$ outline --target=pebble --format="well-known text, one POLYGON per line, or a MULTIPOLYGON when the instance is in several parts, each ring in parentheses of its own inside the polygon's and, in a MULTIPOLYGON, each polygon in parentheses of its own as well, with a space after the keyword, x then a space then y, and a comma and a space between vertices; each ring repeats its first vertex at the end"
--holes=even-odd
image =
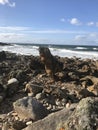
POLYGON ((66 106, 66 108, 69 108, 71 104, 69 103, 67 103, 66 106))
POLYGON ((35 95, 36 99, 40 100, 41 98, 42 100, 42 95, 43 97, 42 93, 38 93, 37 95, 36 93, 36 97, 35 95))
POLYGON ((13 79, 8 80, 8 85, 14 83, 18 83, 18 80, 15 78, 11 78, 13 79))
POLYGON ((32 93, 28 93, 28 96, 33 97, 35 95, 32 93))
POLYGON ((27 126, 32 124, 32 121, 29 121, 27 122, 26 123, 27 126))
POLYGON ((7 115, 8 114, 0 114, 0 119, 4 119, 7 115))
POLYGON ((52 105, 50 103, 49 106, 48 105, 47 109, 50 110, 52 109, 52 105))

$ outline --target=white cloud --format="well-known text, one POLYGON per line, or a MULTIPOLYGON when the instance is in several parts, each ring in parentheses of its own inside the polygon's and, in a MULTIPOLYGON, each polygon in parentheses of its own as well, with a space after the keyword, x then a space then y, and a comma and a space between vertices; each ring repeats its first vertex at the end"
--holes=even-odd
POLYGON ((17 42, 18 41, 19 43, 20 39, 21 39, 25 37, 24 34, 10 33, 0 33, 0 41, 3 42, 17 42))
POLYGON ((87 25, 89 26, 93 26, 94 24, 94 22, 92 21, 90 22, 88 22, 87 25))
POLYGON ((0 0, 0 4, 5 5, 7 5, 11 7, 15 7, 15 2, 11 2, 8 0, 0 0))
POLYGON ((0 26, 0 32, 3 33, 9 33, 16 32, 14 33, 19 32, 23 32, 31 34, 33 33, 34 34, 84 34, 89 33, 84 31, 79 30, 81 31, 69 30, 61 30, 57 29, 51 30, 45 29, 47 30, 34 30, 34 29, 29 27, 15 26, 0 26))
POLYGON ((29 30, 29 27, 25 27, 17 26, 0 26, 0 30, 5 31, 20 31, 29 30))
POLYGON ((80 41, 87 38, 86 35, 76 35, 75 38, 76 41, 80 41))
POLYGON ((47 30, 34 30, 34 29, 29 27, 15 26, 4 26, 2 27, 1 25, 0 30, 0 41, 5 42, 28 42, 26 41, 32 42, 34 41, 35 43, 34 39, 38 39, 43 42, 43 40, 45 44, 45 42, 50 43, 48 41, 52 42, 51 41, 55 43, 57 42, 52 40, 55 39, 58 41, 62 41, 61 43, 66 43, 65 42, 66 38, 71 36, 70 40, 69 39, 68 44, 71 39, 73 39, 73 44, 76 43, 81 43, 81 44, 86 42, 87 44, 87 41, 89 45, 89 41, 91 43, 90 41, 94 41, 95 44, 95 41, 98 41, 97 38, 98 40, 98 33, 96 32, 94 32, 90 33, 89 31, 75 30, 64 30, 60 29, 62 30, 57 29, 51 30, 45 29, 47 30), (63 41, 61 40, 64 40, 64 42, 63 41), (47 41, 47 39, 49 40, 47 41))
POLYGON ((73 18, 70 20, 68 21, 73 25, 81 25, 82 24, 77 18, 73 18))
POLYGON ((74 39, 74 42, 77 44, 84 44, 93 45, 97 45, 98 41, 97 38, 98 40, 98 33, 87 33, 89 34, 81 35, 76 35, 74 39))
POLYGON ((33 33, 38 34, 85 34, 89 32, 82 31, 68 30, 30 30, 32 31, 25 31, 27 32, 32 33, 35 34, 33 33))

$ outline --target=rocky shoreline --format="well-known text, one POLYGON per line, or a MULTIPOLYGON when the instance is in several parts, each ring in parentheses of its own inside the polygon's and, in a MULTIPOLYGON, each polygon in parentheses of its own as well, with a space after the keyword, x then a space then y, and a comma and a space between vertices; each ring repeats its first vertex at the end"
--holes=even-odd
POLYGON ((4 52, 0 52, 0 130, 39 130, 37 129, 44 130, 98 130, 98 60, 88 59, 80 59, 75 57, 71 58, 66 58, 68 57, 63 58, 56 56, 57 60, 59 60, 63 65, 62 71, 56 73, 57 80, 51 83, 51 77, 47 76, 45 72, 44 66, 40 60, 40 56, 32 56, 18 55, 2 51, 4 52))

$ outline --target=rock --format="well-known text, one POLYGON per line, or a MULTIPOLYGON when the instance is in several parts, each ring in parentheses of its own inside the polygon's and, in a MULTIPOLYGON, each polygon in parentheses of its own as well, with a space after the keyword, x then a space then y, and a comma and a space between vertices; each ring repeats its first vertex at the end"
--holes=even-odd
POLYGON ((11 78, 13 79, 8 80, 8 85, 17 84, 18 84, 18 80, 15 78, 11 78))
POLYGON ((65 107, 63 110, 53 113, 43 119, 36 122, 28 126, 27 128, 23 129, 24 130, 60 130, 60 129, 65 121, 68 119, 69 115, 73 114, 71 113, 73 112, 69 109, 65 109, 65 107))
POLYGON ((33 93, 35 95, 38 93, 42 92, 43 88, 43 87, 36 83, 30 82, 26 84, 25 91, 30 92, 28 93, 33 93))
POLYGON ((0 60, 5 60, 6 58, 6 53, 3 51, 1 51, 0 54, 0 60))
POLYGON ((17 70, 16 78, 18 79, 19 83, 25 83, 23 82, 28 81, 29 76, 27 76, 25 71, 21 70, 19 70, 18 72, 17 70))
POLYGON ((37 94, 36 95, 36 99, 39 100, 43 99, 45 97, 44 93, 39 93, 37 94))
POLYGON ((96 95, 94 96, 98 96, 98 83, 96 84, 95 84, 91 86, 90 85, 87 89, 88 91, 93 93, 94 94, 96 95))
POLYGON ((0 86, 0 104, 6 96, 6 92, 5 89, 1 83, 0 86))
POLYGON ((32 121, 29 121, 27 122, 26 123, 27 126, 32 124, 32 121))
POLYGON ((25 122, 19 121, 17 120, 12 123, 12 128, 13 126, 14 130, 20 130, 26 127, 26 126, 25 122))
POLYGON ((13 79, 8 80, 7 89, 7 96, 11 96, 17 91, 18 87, 18 83, 19 83, 17 79, 15 78, 11 78, 13 79))
POLYGON ((20 99, 13 103, 14 108, 18 115, 21 119, 31 119, 35 121, 36 120, 38 120, 44 118, 48 113, 48 112, 44 106, 38 101, 35 99, 31 97, 25 97, 21 99, 20 99))
POLYGON ((85 88, 84 88, 79 91, 77 96, 79 96, 77 97, 81 99, 82 98, 90 97, 88 96, 94 97, 95 96, 94 93, 93 93, 89 91, 85 88))
POLYGON ((39 57, 35 57, 37 58, 33 57, 29 63, 29 65, 30 69, 35 70, 45 69, 44 68, 44 66, 40 61, 39 57))
POLYGON ((98 98, 94 98, 88 97, 83 99, 79 102, 78 106, 77 104, 75 104, 70 106, 69 108, 65 109, 65 108, 62 110, 55 113, 53 113, 48 116, 47 117, 32 124, 26 128, 22 130, 34 130, 32 129, 36 130, 40 129, 41 130, 63 130, 61 129, 66 130, 96 130, 98 127, 98 98))
POLYGON ((66 122, 65 122, 63 126, 65 129, 63 130, 94 130, 96 129, 98 124, 97 125, 96 121, 98 114, 98 108, 97 110, 98 106, 98 98, 94 98, 89 97, 82 99, 77 106, 76 109, 66 122))

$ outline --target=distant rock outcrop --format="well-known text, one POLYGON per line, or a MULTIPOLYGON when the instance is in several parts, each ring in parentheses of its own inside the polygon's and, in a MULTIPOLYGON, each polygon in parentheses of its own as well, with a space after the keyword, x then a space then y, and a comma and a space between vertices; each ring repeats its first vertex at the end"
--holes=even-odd
POLYGON ((10 43, 6 43, 0 42, 0 46, 11 45, 10 43))

